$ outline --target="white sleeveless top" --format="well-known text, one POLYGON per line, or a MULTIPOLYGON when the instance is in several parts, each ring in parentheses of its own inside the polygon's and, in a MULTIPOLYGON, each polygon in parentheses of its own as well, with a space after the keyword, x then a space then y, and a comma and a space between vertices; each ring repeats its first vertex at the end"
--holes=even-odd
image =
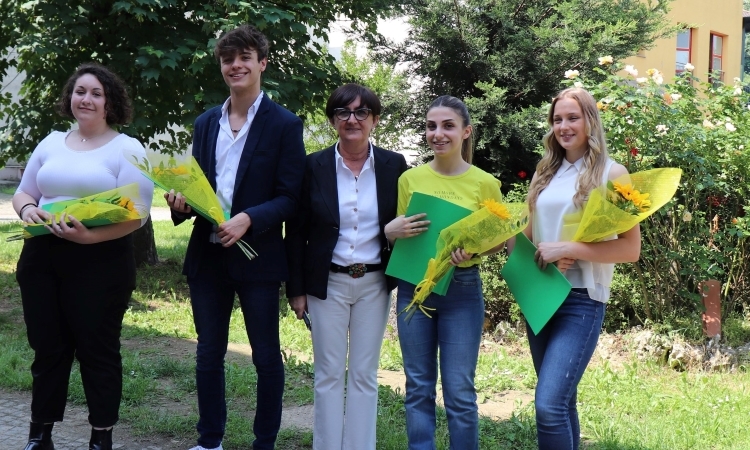
MULTIPOLYGON (((534 244, 537 245, 541 242, 560 242, 564 216, 578 211, 572 200, 577 191, 579 175, 584 171, 583 164, 583 157, 572 164, 565 160, 546 188, 539 194, 534 211, 532 226, 534 244)), ((587 288, 590 299, 606 303, 610 296, 610 288, 614 271, 614 264, 597 263, 581 260, 577 260, 564 274, 574 288, 587 288)), ((614 161, 610 159, 607 163, 604 172, 602 183, 607 183, 609 173, 614 161)), ((617 239, 616 234, 604 240, 617 239)))

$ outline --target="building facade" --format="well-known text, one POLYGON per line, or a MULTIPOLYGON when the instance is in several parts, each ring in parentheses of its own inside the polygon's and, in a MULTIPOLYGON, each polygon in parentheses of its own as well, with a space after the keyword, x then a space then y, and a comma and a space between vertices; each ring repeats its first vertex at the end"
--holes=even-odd
POLYGON ((695 76, 704 81, 709 79, 709 72, 715 75, 710 79, 731 84, 736 76, 742 78, 742 56, 744 52, 743 0, 674 0, 671 4, 670 18, 672 23, 685 26, 683 30, 676 36, 656 41, 651 49, 641 51, 637 55, 625 59, 622 63, 633 65, 642 73, 651 67, 663 72, 665 82, 671 82, 676 74, 682 72, 686 64, 690 63, 695 68, 693 72, 695 76))

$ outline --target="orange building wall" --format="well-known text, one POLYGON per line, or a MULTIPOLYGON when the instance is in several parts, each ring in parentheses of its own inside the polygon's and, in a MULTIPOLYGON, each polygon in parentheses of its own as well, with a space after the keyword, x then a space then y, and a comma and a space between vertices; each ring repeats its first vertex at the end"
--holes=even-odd
MULTIPOLYGON (((724 83, 731 84, 734 77, 741 77, 742 29, 742 16, 743 4, 742 0, 674 0, 671 4, 670 18, 673 23, 687 24, 692 26, 693 30, 691 46, 691 64, 695 66, 694 75, 703 81, 707 80, 710 54, 710 33, 724 35, 723 57, 724 83)), ((665 82, 671 82, 675 74, 677 37, 673 37, 656 41, 651 49, 643 51, 638 55, 622 60, 623 64, 634 65, 644 77, 648 68, 656 68, 663 73, 665 82)))

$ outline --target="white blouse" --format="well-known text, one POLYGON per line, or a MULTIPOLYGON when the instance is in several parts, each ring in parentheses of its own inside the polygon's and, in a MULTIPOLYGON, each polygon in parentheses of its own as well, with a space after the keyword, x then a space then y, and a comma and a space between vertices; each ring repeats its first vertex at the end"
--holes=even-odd
MULTIPOLYGON (((541 242, 557 242, 564 240, 561 234, 563 226, 563 217, 568 214, 579 212, 572 200, 577 190, 579 176, 585 171, 582 158, 573 163, 563 160, 562 164, 546 188, 540 193, 536 203, 532 225, 533 240, 536 246, 541 242)), ((610 298, 610 288, 614 271, 614 264, 596 263, 588 261, 577 260, 564 274, 574 288, 586 288, 591 299, 605 303, 610 298)), ((609 172, 615 161, 610 159, 607 163, 604 172, 602 183, 607 183, 609 176, 609 172)), ((616 239, 616 234, 605 240, 616 239)))
POLYGON ((40 142, 30 157, 17 192, 23 192, 34 198, 40 206, 49 203, 92 195, 132 183, 139 183, 140 201, 136 201, 134 207, 141 213, 146 213, 146 218, 141 220, 141 226, 146 222, 153 195, 153 185, 131 162, 134 156, 142 160, 146 155, 144 147, 135 139, 123 134, 117 136, 107 143, 98 148, 86 151, 77 151, 69 148, 64 141, 69 133, 54 131, 40 142))

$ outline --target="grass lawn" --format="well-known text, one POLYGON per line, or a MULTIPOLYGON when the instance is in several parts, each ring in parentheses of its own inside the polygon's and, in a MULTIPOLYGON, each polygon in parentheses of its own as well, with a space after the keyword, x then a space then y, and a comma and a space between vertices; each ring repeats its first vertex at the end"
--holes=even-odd
MULTIPOLYGON (((744 422, 750 415, 750 376, 743 367, 736 373, 677 372, 654 362, 641 362, 629 353, 630 334, 604 336, 615 343, 611 359, 597 355, 581 381, 578 398, 584 449, 746 449, 750 440, 750 429, 744 422)), ((124 391, 120 417, 135 433, 173 438, 187 442, 195 440, 194 426, 197 416, 194 376, 194 329, 186 284, 179 272, 190 226, 173 227, 170 222, 154 222, 161 264, 139 270, 138 286, 125 317, 123 333, 124 391)), ((25 338, 19 291, 13 274, 22 242, 0 243, 0 388, 21 391, 30 391, 29 365, 32 355, 25 338)), ((480 401, 497 399, 510 389, 532 394, 536 380, 523 334, 497 342, 487 335, 476 373, 480 401)), ((256 374, 241 346, 230 345, 227 361, 227 396, 229 415, 225 449, 249 448, 252 438, 252 423, 256 374)), ((286 361, 285 409, 312 404, 311 345, 307 329, 289 313, 283 301, 280 316, 281 339, 286 361)), ((481 419, 481 449, 536 449, 533 407, 519 405, 511 416, 504 420, 481 419)), ((402 391, 381 385, 378 421, 378 449, 404 449, 406 445, 402 391)), ((311 449, 312 433, 302 427, 282 430, 277 449, 311 449)), ((401 358, 396 338, 386 339, 380 359, 382 369, 400 370, 401 358)), ((242 316, 238 313, 232 316, 230 342, 247 344, 242 316)), ((78 370, 74 368, 68 400, 75 404, 85 404, 78 370)), ((438 449, 449 448, 444 411, 438 414, 438 449)), ((0 231, 6 231, 12 224, 1 224, 0 231)))
POLYGON ((4 184, 0 184, 0 193, 2 194, 11 195, 15 194, 18 184, 14 183, 12 184, 8 184, 2 183, 4 184))

